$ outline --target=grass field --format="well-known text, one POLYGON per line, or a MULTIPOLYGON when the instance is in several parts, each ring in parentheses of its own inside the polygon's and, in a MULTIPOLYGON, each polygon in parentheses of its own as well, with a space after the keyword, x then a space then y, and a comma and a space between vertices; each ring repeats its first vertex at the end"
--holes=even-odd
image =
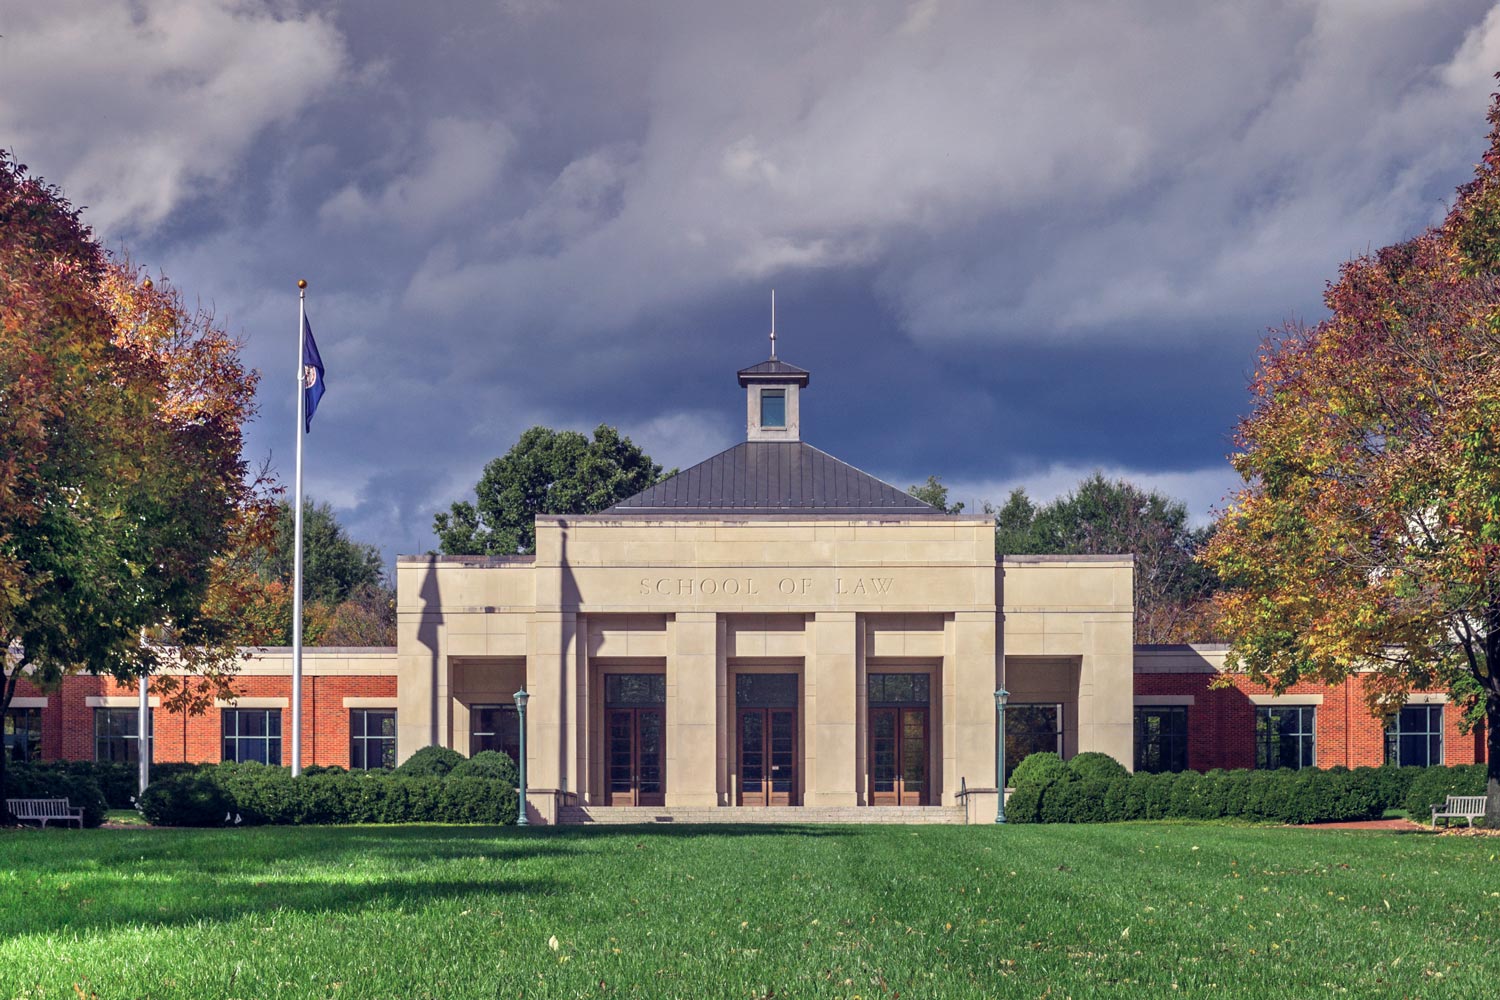
POLYGON ((1496 839, 1212 826, 1121 825, 1081 827, 696 828, 526 831, 450 827, 0 832, 0 997, 484 997, 1142 997, 1493 997, 1500 967, 1492 936, 1500 918, 1500 843, 1496 839))

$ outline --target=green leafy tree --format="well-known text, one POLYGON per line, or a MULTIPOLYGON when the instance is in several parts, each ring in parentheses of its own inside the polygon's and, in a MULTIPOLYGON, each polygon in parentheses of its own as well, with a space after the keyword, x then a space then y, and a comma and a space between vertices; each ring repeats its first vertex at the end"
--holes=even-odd
POLYGON ((961 502, 956 502, 950 506, 948 502, 949 491, 938 476, 930 475, 925 483, 909 487, 907 493, 945 513, 952 514, 958 514, 962 512, 965 505, 961 502))
POLYGON ((1126 481, 1110 481, 1098 473, 1080 483, 1076 490, 1039 508, 1018 488, 995 514, 997 552, 1002 555, 1039 554, 1131 554, 1135 556, 1136 641, 1144 643, 1200 641, 1211 637, 1206 601, 1217 588, 1217 575, 1196 558, 1214 529, 1190 527, 1186 505, 1154 491, 1146 491, 1126 481))
POLYGON ((433 527, 444 554, 500 555, 533 552, 535 545, 535 517, 539 514, 594 514, 659 482, 663 477, 661 467, 614 427, 601 424, 590 438, 582 433, 535 426, 526 431, 508 453, 487 463, 475 490, 476 500, 453 502, 449 512, 436 514, 433 527))
MULTIPOLYGON (((304 600, 337 605, 365 588, 382 588, 385 584, 383 561, 376 546, 353 540, 327 503, 316 504, 308 498, 304 501, 303 546, 304 600)), ((273 548, 269 551, 261 570, 264 579, 282 581, 290 587, 293 578, 295 527, 291 503, 283 501, 277 505, 276 530, 273 548)))
POLYGON ((1216 600, 1220 619, 1234 646, 1228 664, 1280 690, 1304 678, 1332 684, 1361 671, 1375 713, 1394 712, 1412 689, 1439 686, 1484 708, 1488 744, 1488 824, 1500 827, 1500 552, 1500 97, 1495 94, 1490 111, 1490 144, 1472 182, 1464 187, 1442 226, 1348 263, 1325 297, 1331 316, 1311 329, 1290 326, 1265 346, 1251 387, 1254 409, 1239 427, 1234 465, 1246 480, 1206 555, 1229 585, 1216 600))
MULTIPOLYGON (((188 310, 176 290, 142 279, 133 266, 107 256, 61 193, 0 152, 0 651, 0 713, 11 704, 22 677, 45 688, 80 670, 128 681, 170 665, 196 673, 202 685, 162 676, 155 683, 166 707, 199 711, 225 689, 237 659, 239 596, 229 569, 240 540, 253 537, 266 512, 259 485, 241 459, 241 427, 253 412, 256 375, 241 364, 236 343, 204 313, 188 310)), ((3 802, 4 755, 0 755, 0 797, 3 802)))

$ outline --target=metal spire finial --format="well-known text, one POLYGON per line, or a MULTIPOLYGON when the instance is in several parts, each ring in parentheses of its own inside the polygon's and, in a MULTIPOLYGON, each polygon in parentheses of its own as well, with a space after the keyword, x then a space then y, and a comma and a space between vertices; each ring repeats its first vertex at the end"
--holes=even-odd
POLYGON ((771 351, 770 356, 771 360, 776 360, 776 343, 775 320, 775 294, 774 287, 771 291, 771 317, 770 340, 771 351))

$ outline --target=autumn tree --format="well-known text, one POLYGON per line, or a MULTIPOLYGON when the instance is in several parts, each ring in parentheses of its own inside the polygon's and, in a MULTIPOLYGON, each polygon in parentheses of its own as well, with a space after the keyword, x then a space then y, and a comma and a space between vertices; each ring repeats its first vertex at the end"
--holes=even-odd
POLYGON ((1215 574, 1196 559, 1212 529, 1191 527, 1184 503, 1124 481, 1111 481, 1097 473, 1081 482, 1075 490, 1039 507, 1020 489, 1013 490, 1006 503, 995 512, 997 554, 1132 554, 1135 558, 1136 641, 1143 643, 1202 641, 1212 637, 1205 603, 1218 584, 1215 574))
POLYGON ((434 529, 444 554, 509 554, 533 552, 535 544, 535 517, 539 514, 585 514, 599 512, 659 482, 663 468, 615 428, 601 423, 590 438, 582 433, 537 426, 527 429, 507 454, 488 462, 475 489, 476 500, 454 502, 448 512, 435 515, 434 529))
POLYGON ((1500 94, 1490 108, 1490 148, 1442 226, 1346 264, 1325 295, 1330 317, 1313 328, 1287 327, 1265 344, 1251 387, 1254 411, 1240 424, 1234 464, 1246 481, 1206 555, 1231 586, 1217 598, 1220 621, 1234 642, 1228 665, 1280 690, 1303 678, 1327 683, 1366 671, 1371 711, 1389 715, 1414 688, 1442 687, 1483 706, 1488 738, 1488 824, 1500 824, 1500 507, 1500 109, 1500 94))
POLYGON ((212 702, 234 667, 237 632, 232 565, 235 540, 254 538, 265 505, 241 458, 241 427, 252 412, 256 377, 240 363, 237 343, 166 284, 141 280, 135 267, 107 256, 60 192, 0 152, 0 648, 0 713, 10 705, 22 678, 45 687, 78 670, 129 680, 171 666, 196 674, 201 684, 169 676, 158 683, 166 707, 191 710, 212 702))
MULTIPOLYGON (((319 504, 304 500, 303 577, 304 609, 303 642, 310 645, 370 646, 395 644, 395 591, 388 583, 378 548, 352 539, 328 503, 319 504)), ((289 645, 292 639, 294 555, 294 521, 292 505, 284 500, 276 505, 273 529, 255 563, 260 586, 253 589, 246 613, 255 645, 289 645)))

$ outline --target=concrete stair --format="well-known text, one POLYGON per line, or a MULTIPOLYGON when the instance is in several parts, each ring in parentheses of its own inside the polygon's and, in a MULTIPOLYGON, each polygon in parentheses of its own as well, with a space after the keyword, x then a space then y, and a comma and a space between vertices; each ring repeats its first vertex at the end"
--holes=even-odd
POLYGON ((785 807, 632 807, 569 805, 561 808, 557 821, 563 825, 597 824, 602 825, 785 824, 965 824, 964 806, 785 807))

